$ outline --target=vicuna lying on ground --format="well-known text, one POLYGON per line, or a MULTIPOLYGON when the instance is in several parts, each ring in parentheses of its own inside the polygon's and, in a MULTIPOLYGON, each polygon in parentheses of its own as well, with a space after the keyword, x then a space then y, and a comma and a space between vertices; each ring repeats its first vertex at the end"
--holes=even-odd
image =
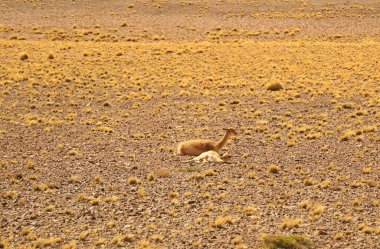
POLYGON ((219 155, 219 153, 223 146, 224 146, 231 136, 236 136, 237 132, 233 129, 223 129, 227 131, 226 132, 222 139, 220 141, 202 140, 191 140, 183 142, 182 142, 178 145, 177 150, 180 155, 186 155, 197 156, 203 153, 211 150, 217 152, 219 155))
POLYGON ((221 156, 216 152, 212 150, 205 152, 198 156, 190 160, 184 162, 193 162, 191 161, 198 162, 210 162, 225 163, 226 161, 222 159, 228 159, 229 157, 228 155, 224 156, 226 155, 221 156))

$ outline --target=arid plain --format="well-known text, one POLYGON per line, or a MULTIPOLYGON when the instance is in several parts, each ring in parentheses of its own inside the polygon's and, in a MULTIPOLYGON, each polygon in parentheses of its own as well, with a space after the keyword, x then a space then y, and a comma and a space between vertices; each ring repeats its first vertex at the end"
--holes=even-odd
POLYGON ((133 1, 37 0, 33 1, 1 0, 0 9, 0 248, 327 248, 379 248, 380 230, 380 3, 374 0, 356 1, 293 0, 283 1, 209 1, 139 0, 133 1), (186 162, 192 157, 177 155, 176 147, 179 142, 194 138, 221 139, 224 128, 233 128, 239 134, 222 150, 232 156, 226 164, 186 162), (264 239, 271 235, 290 235, 287 247, 275 247, 264 239), (272 89, 276 85, 283 89, 272 89))

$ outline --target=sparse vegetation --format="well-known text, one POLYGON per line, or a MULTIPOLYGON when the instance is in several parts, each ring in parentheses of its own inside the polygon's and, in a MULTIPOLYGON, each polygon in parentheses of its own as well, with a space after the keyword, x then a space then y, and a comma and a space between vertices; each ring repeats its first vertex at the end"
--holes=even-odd
POLYGON ((285 218, 284 220, 283 218, 283 221, 280 226, 283 229, 288 229, 288 230, 299 227, 299 224, 303 221, 299 218, 295 218, 293 219, 289 218, 285 218))
POLYGON ((28 54, 27 54, 24 52, 23 52, 19 54, 20 61, 21 59, 23 61, 28 59, 29 58, 28 54))
POLYGON ((141 184, 141 180, 137 179, 139 178, 133 177, 129 177, 127 181, 129 183, 127 184, 133 185, 137 184, 141 184))
POLYGON ((269 82, 271 83, 267 83, 265 86, 266 89, 272 91, 278 91, 283 89, 283 87, 280 83, 276 82, 269 82))
POLYGON ((265 249, 310 249, 314 247, 312 247, 312 243, 306 236, 300 235, 295 235, 290 234, 292 235, 264 235, 263 238, 262 248, 265 249))
POLYGON ((280 168, 276 165, 274 164, 272 164, 268 166, 268 171, 269 173, 278 174, 280 172, 280 168))
POLYGON ((380 43, 378 31, 380 7, 373 0, 353 1, 240 1, 177 1, 171 0, 139 1, 135 0, 85 1, 7 0, 0 5, 0 248, 223 248, 378 248, 380 232, 378 210, 380 205, 379 155, 380 129, 379 94, 380 64, 379 59, 380 43), (178 156, 176 146, 187 139, 221 139, 224 126, 234 128, 239 135, 224 141, 221 158, 225 163, 217 163, 213 160, 192 160, 191 156, 178 156))

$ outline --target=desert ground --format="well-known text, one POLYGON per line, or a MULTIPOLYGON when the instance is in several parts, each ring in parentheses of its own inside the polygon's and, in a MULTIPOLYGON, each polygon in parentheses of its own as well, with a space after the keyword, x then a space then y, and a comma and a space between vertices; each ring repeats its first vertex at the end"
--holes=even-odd
POLYGON ((349 0, 287 0, 235 0, 109 0, 1 0, 0 9, 0 248, 315 248, 380 249, 380 3, 376 0, 353 1, 349 0), (221 151, 230 155, 228 163, 186 162, 193 157, 177 155, 177 143, 198 138, 218 140, 224 135, 223 128, 234 128, 238 133, 221 151), (269 241, 273 235, 285 238, 282 247, 269 241))

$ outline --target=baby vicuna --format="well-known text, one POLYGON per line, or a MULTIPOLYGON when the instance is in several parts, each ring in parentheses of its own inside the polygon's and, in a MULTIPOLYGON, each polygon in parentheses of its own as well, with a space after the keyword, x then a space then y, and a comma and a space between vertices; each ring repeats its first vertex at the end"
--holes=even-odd
POLYGON ((225 158, 228 159, 228 156, 224 157, 224 154, 222 157, 216 152, 212 150, 205 152, 194 158, 190 160, 184 162, 205 162, 222 163, 227 163, 221 158, 225 158))
POLYGON ((233 129, 223 129, 226 131, 225 134, 222 139, 218 141, 204 140, 191 140, 183 142, 182 142, 178 145, 177 150, 180 155, 186 155, 197 156, 203 153, 204 152, 209 151, 211 150, 217 152, 219 155, 219 153, 223 146, 224 146, 231 136, 236 136, 237 132, 233 129))

